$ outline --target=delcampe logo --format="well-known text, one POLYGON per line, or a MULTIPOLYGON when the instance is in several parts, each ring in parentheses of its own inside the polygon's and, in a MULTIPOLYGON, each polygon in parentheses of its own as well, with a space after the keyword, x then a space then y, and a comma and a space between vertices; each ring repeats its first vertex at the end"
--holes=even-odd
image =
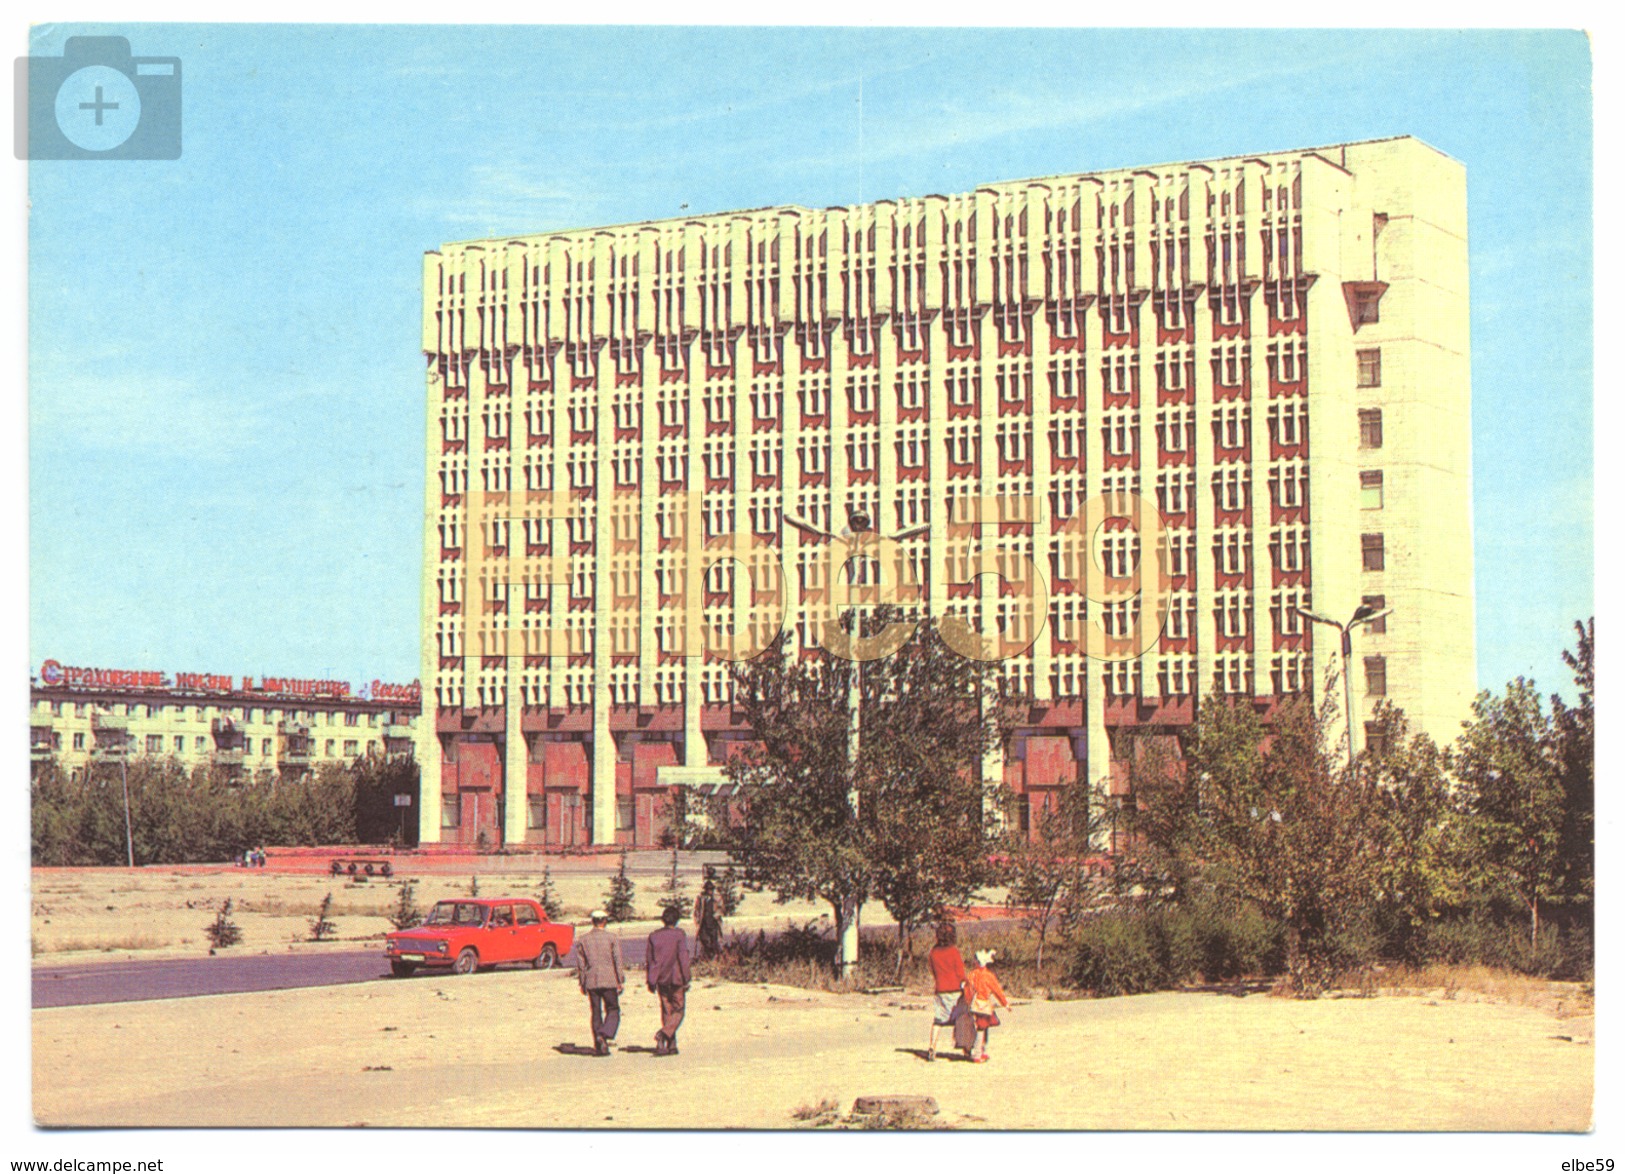
POLYGON ((181 64, 178 57, 133 57, 128 39, 118 36, 68 37, 61 57, 35 56, 15 60, 16 124, 15 154, 18 158, 38 160, 174 160, 181 155, 181 64))

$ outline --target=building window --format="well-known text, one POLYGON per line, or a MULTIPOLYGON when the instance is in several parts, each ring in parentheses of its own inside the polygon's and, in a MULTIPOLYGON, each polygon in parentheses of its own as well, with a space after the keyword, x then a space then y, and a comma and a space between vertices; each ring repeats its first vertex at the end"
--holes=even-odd
POLYGON ((335 739, 327 739, 325 742, 325 756, 329 757, 333 757, 335 753, 335 739))
POLYGON ((1359 410, 1360 447, 1364 449, 1378 449, 1383 447, 1383 436, 1382 413, 1380 409, 1359 410))
POLYGON ((349 739, 344 741, 344 756, 352 758, 358 756, 358 740, 354 739, 349 739))
POLYGON ((348 726, 357 726, 359 723, 359 714, 352 712, 348 712, 344 715, 345 719, 344 725, 348 726))
POLYGON ((460 819, 459 800, 456 794, 442 796, 440 826, 444 829, 453 829, 460 826, 460 819))
POLYGON ((162 753, 162 735, 147 735, 145 741, 145 750, 147 754, 157 755, 162 753))
POLYGON ((206 738, 203 736, 196 736, 194 748, 197 753, 202 754, 206 749, 206 738))
POLYGON ((529 829, 536 830, 544 829, 546 825, 546 795, 534 795, 527 796, 527 825, 529 829))
POLYGON ((74 751, 82 751, 85 747, 85 736, 83 732, 73 734, 72 744, 74 751))
POLYGON ((1364 510, 1381 510, 1384 504, 1383 487, 1383 471, 1361 471, 1360 476, 1360 508, 1364 510))
POLYGON ((261 752, 262 756, 267 756, 271 755, 273 747, 273 740, 269 738, 263 738, 261 745, 262 747, 261 752))
POLYGON ((1379 323, 1379 306, 1381 294, 1375 290, 1359 290, 1354 293, 1354 322, 1356 326, 1379 323))
POLYGON ((1384 536, 1381 532, 1374 534, 1361 534, 1363 569, 1367 571, 1381 571, 1385 569, 1385 551, 1384 536))
POLYGON ((1382 656, 1369 656, 1364 658, 1364 663, 1366 682, 1366 692, 1368 696, 1377 697, 1383 697, 1387 695, 1386 681, 1386 659, 1382 656))
POLYGON ((1381 726, 1375 722, 1366 722, 1365 727, 1365 745, 1368 752, 1379 757, 1385 755, 1388 750, 1388 742, 1381 726))
MULTIPOLYGON (((1371 608, 1373 612, 1381 612, 1386 608, 1385 595, 1368 595, 1361 598, 1362 605, 1371 608)), ((1386 616, 1365 624, 1365 630, 1371 634, 1384 634, 1386 630, 1386 616)))
POLYGON ((74 710, 75 717, 76 716, 82 717, 86 715, 87 708, 86 703, 81 702, 75 703, 74 710))
POLYGON ((633 829, 635 804, 633 798, 617 799, 616 816, 616 831, 629 831, 633 829))
POLYGON ((1356 351, 1357 365, 1357 386, 1363 388, 1381 387, 1381 350, 1374 348, 1356 351))

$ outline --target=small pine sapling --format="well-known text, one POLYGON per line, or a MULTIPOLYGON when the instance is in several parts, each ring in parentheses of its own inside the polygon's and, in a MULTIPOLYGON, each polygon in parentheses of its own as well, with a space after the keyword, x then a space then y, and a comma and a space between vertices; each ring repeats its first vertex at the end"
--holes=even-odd
POLYGON ((213 948, 225 948, 241 942, 241 930, 231 919, 232 900, 228 897, 221 906, 213 923, 206 927, 205 932, 213 948))
POLYGON ((620 856, 618 871, 611 881, 611 885, 604 902, 604 909, 612 922, 620 922, 632 920, 635 916, 634 906, 635 884, 627 874, 627 853, 623 850, 620 856))
POLYGON ((408 879, 401 884, 396 906, 389 916, 391 923, 397 930, 408 929, 419 925, 422 919, 421 911, 415 901, 415 880, 408 879))
POLYGON ((334 937, 336 933, 336 925, 329 917, 333 899, 330 891, 324 897, 320 905, 316 916, 310 923, 310 940, 320 942, 334 937))
POLYGON ((550 921, 559 921, 563 914, 563 903, 558 895, 550 874, 550 866, 544 866, 544 873, 538 887, 537 900, 550 921))

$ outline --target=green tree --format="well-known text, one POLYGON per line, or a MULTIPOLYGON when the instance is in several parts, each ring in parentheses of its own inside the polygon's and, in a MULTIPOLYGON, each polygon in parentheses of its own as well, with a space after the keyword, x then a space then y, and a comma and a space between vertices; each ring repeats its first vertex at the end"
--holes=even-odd
POLYGON ((1108 823, 1108 800, 1103 789, 1077 780, 1058 789, 1053 805, 1046 806, 1036 817, 1029 832, 1008 830, 1001 843, 1009 907, 1025 911, 1022 922, 1037 938, 1035 969, 1041 976, 1045 950, 1052 923, 1058 919, 1063 929, 1075 925, 1085 910, 1103 894, 1107 883, 1088 866, 1091 856, 1097 854, 1108 823))
MULTIPOLYGON (((840 941, 869 899, 882 899, 900 926, 900 939, 946 904, 962 901, 984 880, 989 841, 982 817, 995 791, 978 777, 982 755, 1000 739, 1007 714, 995 696, 996 667, 954 652, 929 621, 910 632, 899 610, 885 607, 863 618, 857 651, 878 657, 861 663, 822 651, 812 658, 791 658, 784 636, 757 657, 734 667, 735 697, 754 738, 751 748, 724 768, 740 786, 742 821, 730 829, 729 850, 748 887, 773 890, 778 900, 822 900, 831 905, 840 941), (849 761, 852 693, 858 694, 859 732, 857 761, 849 761)), ((842 617, 845 642, 853 638, 853 612, 842 617)))
POLYGON ((610 888, 605 896, 603 908, 613 923, 633 920, 636 916, 634 902, 636 885, 628 875, 628 853, 624 850, 620 853, 619 864, 616 874, 611 878, 610 888))
POLYGON ((1564 820, 1558 843, 1564 870, 1564 887, 1574 904, 1585 907, 1588 916, 1594 892, 1594 693, 1594 618, 1575 623, 1576 648, 1561 655, 1573 675, 1578 694, 1578 705, 1570 706, 1553 694, 1551 741, 1558 765, 1564 797, 1564 820))
MULTIPOLYGON (((1383 809, 1376 790, 1325 744, 1326 715, 1316 713, 1307 701, 1289 701, 1278 706, 1267 729, 1249 701, 1214 700, 1201 708, 1180 769, 1183 778, 1166 784, 1172 799, 1149 833, 1165 837, 1159 849, 1165 858, 1181 857, 1186 876, 1223 897, 1247 901, 1282 926, 1290 982, 1301 997, 1317 996, 1340 964, 1342 945, 1374 908, 1380 891, 1379 875, 1384 841, 1383 809)), ((1325 695, 1338 697, 1333 681, 1325 695)))
POLYGON ((213 948, 224 948, 237 944, 241 939, 241 930, 231 918, 232 900, 227 898, 218 911, 215 920, 204 930, 213 948))
POLYGON ((1538 943, 1542 909, 1574 897, 1566 882, 1570 872, 1561 850, 1567 812, 1562 762, 1541 699, 1532 682, 1520 676, 1499 697, 1483 691, 1473 703, 1473 717, 1459 738, 1451 758, 1452 771, 1466 788, 1483 878, 1495 894, 1521 908, 1529 918, 1531 945, 1538 943))
POLYGON ((1379 816, 1378 915, 1390 936, 1389 946, 1397 953, 1412 953, 1419 932, 1467 899, 1470 886, 1471 836, 1464 807, 1449 778, 1447 757, 1425 733, 1412 733, 1403 712, 1385 701, 1374 711, 1374 731, 1360 757, 1361 778, 1373 790, 1379 816))

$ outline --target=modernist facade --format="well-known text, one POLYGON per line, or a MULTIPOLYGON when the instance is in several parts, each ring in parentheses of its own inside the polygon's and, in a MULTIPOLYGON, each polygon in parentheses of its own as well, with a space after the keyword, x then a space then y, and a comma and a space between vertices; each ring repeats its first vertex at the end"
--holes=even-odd
POLYGON ((137 757, 174 758, 187 767, 212 766, 246 782, 269 777, 289 781, 300 779, 323 763, 344 764, 369 755, 414 755, 421 698, 420 686, 372 683, 364 696, 352 692, 348 681, 234 677, 230 675, 82 668, 47 659, 31 682, 31 758, 36 765, 51 761, 73 772, 137 757))
POLYGON ((1354 637, 1355 739, 1384 696, 1440 741, 1453 737, 1474 690, 1465 174, 1459 164, 1411 138, 995 184, 971 192, 827 209, 785 207, 449 245, 426 256, 423 336, 428 392, 423 635, 422 842, 652 843, 673 785, 712 787, 741 730, 726 663, 785 626, 806 651, 850 590, 822 540, 784 518, 839 532, 855 509, 901 541, 873 547, 845 572, 989 635, 1008 686, 1027 700, 1027 718, 998 763, 1025 820, 1060 783, 1084 777, 1118 787, 1136 738, 1177 730, 1206 698, 1241 695, 1260 705, 1323 689, 1340 649, 1298 609, 1346 619, 1364 602, 1393 611, 1354 637))

